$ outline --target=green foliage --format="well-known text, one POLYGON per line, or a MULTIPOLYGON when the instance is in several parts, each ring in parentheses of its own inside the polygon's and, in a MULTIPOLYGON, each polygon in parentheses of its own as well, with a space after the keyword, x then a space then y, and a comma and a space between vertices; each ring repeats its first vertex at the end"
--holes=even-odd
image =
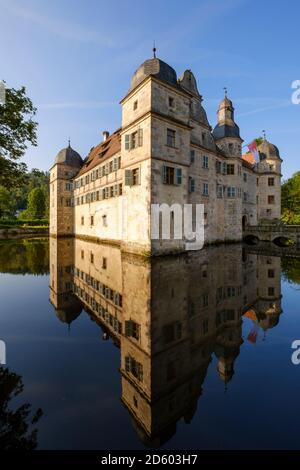
POLYGON ((281 221, 285 223, 290 224, 300 224, 300 172, 297 172, 289 179, 282 184, 281 191, 282 215, 281 221))
POLYGON ((23 225, 30 226, 34 226, 38 225, 43 226, 48 226, 49 222, 48 219, 24 219, 26 220, 18 219, 5 219, 7 218, 0 220, 0 223, 5 225, 12 226, 25 226, 23 225))
POLYGON ((28 403, 21 404, 19 395, 24 391, 24 385, 21 376, 12 372, 7 368, 0 366, 0 420, 1 424, 0 431, 0 446, 1 450, 9 450, 13 451, 24 450, 34 450, 37 446, 37 429, 32 427, 39 421, 44 412, 39 408, 32 417, 32 406, 28 403), (11 402, 17 398, 18 402, 17 406, 11 402), (12 406, 9 408, 9 403, 12 406))
POLYGON ((283 257, 281 260, 281 264, 283 276, 285 280, 291 284, 296 284, 300 285, 300 260, 299 258, 287 257, 283 257))
POLYGON ((33 170, 25 175, 26 182, 18 187, 13 188, 12 193, 14 197, 15 201, 15 210, 25 210, 27 206, 27 201, 29 192, 33 189, 37 187, 41 188, 44 194, 46 203, 46 214, 48 217, 49 209, 49 173, 41 171, 37 169, 31 169, 33 170))
POLYGON ((49 246, 47 237, 43 239, 39 238, 27 238, 29 239, 6 240, 0 240, 0 268, 1 272, 6 272, 14 274, 32 274, 41 275, 49 273, 49 246))
POLYGON ((36 137, 37 123, 32 119, 36 113, 36 109, 33 105, 32 101, 26 95, 25 87, 21 87, 20 89, 6 88, 6 100, 5 105, 0 105, 0 184, 9 189, 24 184, 25 180, 26 165, 23 163, 18 163, 18 161, 24 154, 27 148, 28 144, 35 146, 37 145, 37 135, 36 137))
POLYGON ((4 216, 9 216, 13 215, 14 211, 14 202, 11 193, 5 187, 0 185, 0 218, 4 216))
POLYGON ((28 202, 26 211, 26 215, 31 218, 36 219, 40 219, 44 217, 46 208, 46 202, 44 193, 42 189, 38 187, 36 187, 29 192, 28 197, 28 202))

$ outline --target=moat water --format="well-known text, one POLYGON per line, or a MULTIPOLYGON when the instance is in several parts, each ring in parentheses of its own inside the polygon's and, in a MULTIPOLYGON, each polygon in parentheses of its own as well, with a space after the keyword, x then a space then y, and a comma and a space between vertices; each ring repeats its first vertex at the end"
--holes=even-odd
POLYGON ((300 257, 281 255, 261 255, 243 245, 230 245, 204 249, 198 253, 152 260, 139 258, 122 253, 116 248, 78 240, 28 239, 0 242, 0 339, 6 347, 6 365, 0 366, 0 447, 5 448, 72 449, 142 449, 146 447, 172 449, 299 449, 298 417, 300 412, 300 366, 292 363, 292 342, 300 338, 300 257))

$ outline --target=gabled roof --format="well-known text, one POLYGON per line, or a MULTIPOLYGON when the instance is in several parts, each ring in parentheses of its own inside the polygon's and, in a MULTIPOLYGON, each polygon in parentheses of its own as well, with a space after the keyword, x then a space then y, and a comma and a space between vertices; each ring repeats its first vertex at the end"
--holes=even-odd
POLYGON ((76 178, 81 176, 119 152, 120 152, 121 148, 121 137, 120 132, 122 128, 118 129, 112 134, 103 142, 92 148, 89 154, 84 161, 83 165, 79 173, 77 174, 76 178))

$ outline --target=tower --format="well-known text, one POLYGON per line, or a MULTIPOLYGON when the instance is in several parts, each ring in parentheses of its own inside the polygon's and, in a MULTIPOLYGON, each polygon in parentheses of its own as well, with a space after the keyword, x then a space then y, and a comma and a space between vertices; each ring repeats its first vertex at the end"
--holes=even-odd
POLYGON ((238 126, 235 122, 234 117, 234 109, 232 101, 228 98, 226 93, 224 98, 220 103, 217 113, 217 124, 213 131, 213 135, 217 143, 219 148, 229 157, 241 157, 241 145, 243 141, 240 136, 240 131, 238 126))
POLYGON ((281 166, 282 160, 278 149, 273 143, 268 142, 265 137, 263 141, 259 146, 260 161, 258 164, 258 199, 257 203, 258 209, 258 221, 261 223, 279 220, 281 215, 281 166))
POLYGON ((73 272, 74 260, 74 238, 62 238, 58 239, 51 236, 49 243, 50 287, 50 301, 54 308, 57 316, 59 320, 68 325, 79 316, 82 310, 82 306, 80 301, 73 293, 73 284, 74 276, 73 272))
POLYGON ((223 219, 225 239, 235 240, 234 239, 240 240, 242 237, 242 160, 241 156, 242 150, 242 140, 240 136, 239 128, 234 119, 234 109, 232 101, 227 96, 227 91, 224 98, 220 104, 217 113, 217 124, 212 132, 220 152, 226 159, 222 166, 222 175, 224 175, 220 181, 223 185, 225 195, 224 204, 224 217, 223 219))
POLYGON ((57 155, 53 166, 50 171, 50 235, 57 236, 72 235, 74 231, 74 208, 73 185, 73 179, 79 171, 83 163, 80 156, 70 145, 70 140, 68 147, 61 150, 57 155))

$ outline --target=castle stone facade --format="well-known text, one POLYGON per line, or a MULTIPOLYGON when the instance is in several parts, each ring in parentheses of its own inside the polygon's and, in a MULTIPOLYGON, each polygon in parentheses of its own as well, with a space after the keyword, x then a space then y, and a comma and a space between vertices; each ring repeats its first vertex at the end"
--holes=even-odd
POLYGON ((170 208, 174 204, 204 204, 204 231, 205 243, 242 240, 243 226, 278 221, 281 211, 280 203, 281 159, 278 148, 265 139, 259 147, 260 161, 256 163, 250 154, 242 155, 243 142, 239 128, 235 121, 233 103, 226 95, 221 102, 217 114, 217 124, 213 130, 208 121, 194 75, 189 69, 178 79, 174 68, 155 57, 144 62, 133 75, 129 91, 121 101, 122 113, 122 126, 111 135, 107 132, 103 132, 103 141, 92 149, 84 161, 70 146, 60 151, 50 172, 50 234, 57 237, 70 235, 117 244, 124 251, 141 253, 160 254, 185 250, 185 239, 174 239, 172 228, 174 212, 170 212, 171 238, 151 239, 152 222, 151 213, 152 204, 167 204, 170 208))

